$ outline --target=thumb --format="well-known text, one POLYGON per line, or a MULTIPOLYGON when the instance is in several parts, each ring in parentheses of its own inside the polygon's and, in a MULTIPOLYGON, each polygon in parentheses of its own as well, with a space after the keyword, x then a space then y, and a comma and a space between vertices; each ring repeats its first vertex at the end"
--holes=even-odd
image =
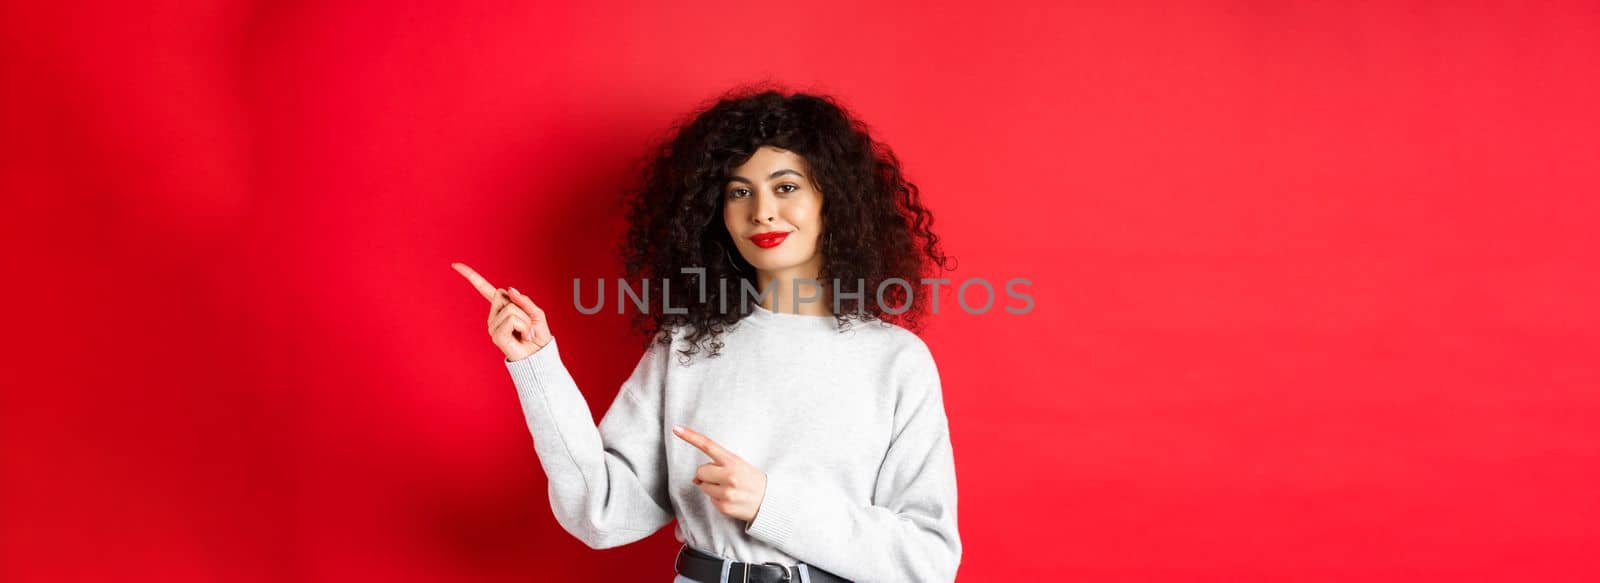
POLYGON ((509 295, 511 302, 530 316, 530 340, 541 347, 548 342, 547 338, 549 334, 548 327, 543 310, 538 307, 529 297, 512 287, 509 295))

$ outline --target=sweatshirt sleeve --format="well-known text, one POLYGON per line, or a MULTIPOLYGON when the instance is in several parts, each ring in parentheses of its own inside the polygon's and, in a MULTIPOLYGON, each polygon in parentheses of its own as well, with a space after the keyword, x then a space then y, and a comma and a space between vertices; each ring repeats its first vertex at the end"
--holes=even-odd
POLYGON ((839 498, 829 490, 807 487, 809 476, 769 472, 763 502, 745 532, 807 563, 856 582, 949 582, 955 579, 962 551, 957 525, 957 491, 953 453, 937 368, 927 348, 919 339, 897 357, 896 370, 903 370, 894 416, 894 432, 878 474, 872 505, 861 505, 839 498))
POLYGON ((674 519, 666 486, 666 471, 660 407, 667 349, 656 343, 643 355, 597 427, 583 395, 562 362, 555 338, 531 356, 515 361, 506 360, 541 465, 548 478, 548 493, 554 517, 566 531, 596 550, 624 545, 647 537, 674 519))

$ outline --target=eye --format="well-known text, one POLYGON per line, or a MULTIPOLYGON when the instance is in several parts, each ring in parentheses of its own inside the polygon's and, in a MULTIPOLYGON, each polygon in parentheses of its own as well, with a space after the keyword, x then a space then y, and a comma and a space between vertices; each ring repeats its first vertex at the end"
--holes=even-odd
POLYGON ((780 185, 779 188, 781 189, 785 187, 790 187, 794 190, 785 191, 779 191, 782 192, 792 192, 795 190, 798 190, 799 186, 792 184, 785 183, 787 184, 780 185))
POLYGON ((741 198, 740 193, 747 192, 747 189, 740 188, 736 188, 729 191, 728 196, 730 198, 741 198))

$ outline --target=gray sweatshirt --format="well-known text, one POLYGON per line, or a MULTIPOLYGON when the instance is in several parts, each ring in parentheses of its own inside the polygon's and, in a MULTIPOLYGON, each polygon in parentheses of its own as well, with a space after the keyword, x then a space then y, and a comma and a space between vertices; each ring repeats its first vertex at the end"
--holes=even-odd
POLYGON ((805 563, 857 582, 952 582, 960 562, 955 465, 938 373, 929 348, 916 334, 894 324, 854 322, 842 333, 831 317, 774 312, 759 307, 724 333, 722 355, 707 359, 703 350, 686 365, 675 351, 685 346, 683 331, 674 332, 672 345, 651 344, 597 426, 577 385, 563 364, 556 339, 524 360, 506 361, 548 483, 549 499, 558 524, 593 549, 612 548, 645 538, 677 517, 676 540, 733 561, 805 563), (671 433, 674 423, 698 431, 767 474, 767 488, 753 522, 722 515, 693 481, 693 473, 710 457, 671 433))

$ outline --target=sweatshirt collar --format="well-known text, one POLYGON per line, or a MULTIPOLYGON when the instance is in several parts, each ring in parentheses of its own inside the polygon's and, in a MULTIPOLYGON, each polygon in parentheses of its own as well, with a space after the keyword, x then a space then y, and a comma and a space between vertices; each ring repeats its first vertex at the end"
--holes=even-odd
POLYGON ((798 314, 782 311, 775 312, 764 307, 757 303, 752 303, 752 310, 746 318, 763 326, 796 329, 837 330, 839 326, 834 316, 830 314, 825 316, 798 314))

